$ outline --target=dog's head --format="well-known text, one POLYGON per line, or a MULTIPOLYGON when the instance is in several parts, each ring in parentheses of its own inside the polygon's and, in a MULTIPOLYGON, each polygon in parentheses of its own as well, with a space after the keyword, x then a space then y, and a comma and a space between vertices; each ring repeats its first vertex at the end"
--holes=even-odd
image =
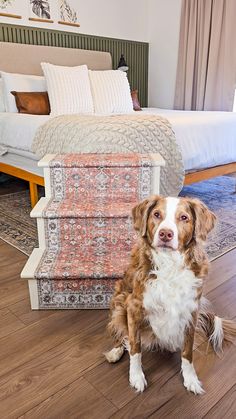
POLYGON ((163 248, 168 248, 174 250, 185 250, 193 240, 196 242, 205 241, 209 232, 213 229, 216 220, 215 216, 199 199, 163 197, 155 195, 145 200, 133 208, 132 214, 135 228, 140 234, 154 249, 163 248))

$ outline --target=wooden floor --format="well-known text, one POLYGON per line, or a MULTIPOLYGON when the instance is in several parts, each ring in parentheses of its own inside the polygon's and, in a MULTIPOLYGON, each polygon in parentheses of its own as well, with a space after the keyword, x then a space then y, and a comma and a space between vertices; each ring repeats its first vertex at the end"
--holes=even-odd
MULTIPOLYGON (((58 418, 66 419, 77 418, 151 418, 236 418, 236 347, 232 345, 226 348, 223 359, 216 358, 210 351, 206 356, 206 344, 202 344, 195 352, 195 362, 197 371, 204 384, 206 394, 202 396, 195 396, 185 391, 180 373, 179 354, 171 355, 152 352, 144 355, 143 364, 149 386, 143 394, 137 394, 128 386, 128 354, 116 365, 110 365, 105 362, 102 353, 110 347, 110 340, 106 333, 108 311, 54 311, 34 312, 30 311, 27 284, 18 276, 27 258, 22 253, 0 240, 0 419, 20 418, 41 419, 58 418)), ((219 313, 231 318, 236 317, 236 249, 212 263, 212 271, 205 287, 205 291, 219 313)))

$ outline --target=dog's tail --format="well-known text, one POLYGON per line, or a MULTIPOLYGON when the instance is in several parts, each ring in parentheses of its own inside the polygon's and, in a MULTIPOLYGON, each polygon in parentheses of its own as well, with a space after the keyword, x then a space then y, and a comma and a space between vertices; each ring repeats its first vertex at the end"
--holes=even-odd
POLYGON ((213 348, 216 353, 219 354, 223 351, 223 346, 224 342, 233 342, 236 337, 236 322, 219 317, 212 312, 207 310, 206 305, 206 299, 203 305, 200 310, 198 322, 198 326, 200 330, 204 332, 213 348))

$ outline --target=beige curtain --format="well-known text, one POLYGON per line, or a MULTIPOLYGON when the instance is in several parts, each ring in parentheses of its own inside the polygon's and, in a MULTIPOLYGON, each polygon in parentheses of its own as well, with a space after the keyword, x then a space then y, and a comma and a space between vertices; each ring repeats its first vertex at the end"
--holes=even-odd
POLYGON ((234 93, 236 86, 236 0, 182 0, 182 5, 178 63, 177 69, 176 86, 174 108, 188 110, 213 110, 232 111, 233 107, 234 93))

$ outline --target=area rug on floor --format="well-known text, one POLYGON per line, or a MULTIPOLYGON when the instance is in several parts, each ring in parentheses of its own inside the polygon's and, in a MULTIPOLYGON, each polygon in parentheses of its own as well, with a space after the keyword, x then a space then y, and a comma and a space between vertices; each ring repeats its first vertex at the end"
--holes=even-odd
MULTIPOLYGON (((180 195, 185 196, 196 197, 202 200, 215 212, 218 217, 218 225, 214 232, 211 236, 208 243, 207 250, 210 260, 213 260, 236 247, 236 203, 235 184, 235 179, 230 177, 222 177, 224 176, 201 182, 184 187, 180 195)), ((31 210, 28 191, 22 191, 22 192, 5 195, 0 196, 0 238, 18 249, 27 255, 31 253, 34 247, 38 246, 36 222, 35 219, 31 219, 29 215, 31 210)))
POLYGON ((30 218, 30 214, 31 208, 30 203, 29 190, 18 192, 0 196, 0 238, 27 255, 30 255, 33 249, 38 246, 36 220, 30 218))
POLYGON ((218 220, 217 225, 213 232, 210 234, 207 246, 207 252, 211 261, 221 256, 236 247, 236 200, 235 185, 236 179, 231 177, 221 176, 205 181, 186 186, 181 191, 180 196, 187 196, 199 198, 201 200, 217 215, 218 220))

